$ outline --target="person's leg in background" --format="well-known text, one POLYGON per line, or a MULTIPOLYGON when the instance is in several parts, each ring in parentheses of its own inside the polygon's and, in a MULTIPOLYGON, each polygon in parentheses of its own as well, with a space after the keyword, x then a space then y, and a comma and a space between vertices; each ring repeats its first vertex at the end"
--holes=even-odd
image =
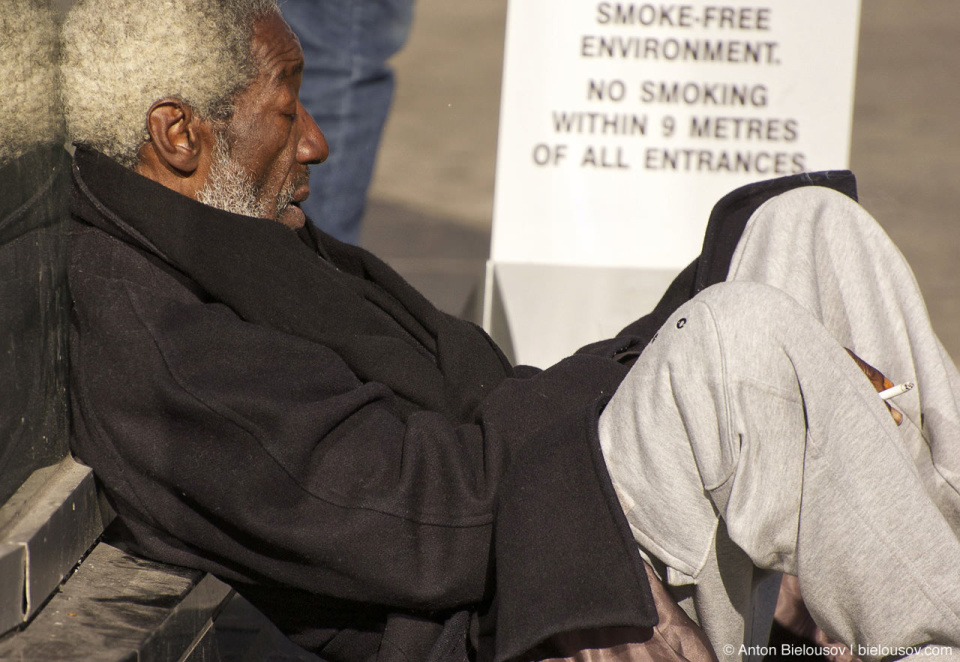
POLYGON ((771 201, 753 215, 729 275, 772 284, 728 283, 708 290, 676 313, 646 350, 601 418, 601 439, 615 485, 641 547, 661 564, 668 584, 692 587, 697 616, 723 659, 740 658, 739 642, 764 643, 762 633, 750 632, 760 568, 797 574, 813 615, 833 637, 860 645, 899 646, 960 641, 960 548, 956 533, 955 463, 960 445, 957 373, 929 325, 921 296, 900 254, 864 211, 841 195, 806 188, 771 201), (905 423, 898 428, 859 370, 842 349, 848 345, 897 381, 916 380, 916 403, 904 402, 905 423))
POLYGON ((357 243, 378 147, 393 95, 394 76, 386 61, 406 43, 412 21, 414 0, 286 0, 280 4, 285 18, 300 40, 306 58, 300 99, 325 134, 331 154, 325 163, 310 169, 311 196, 301 205, 306 214, 319 228, 343 241, 357 243))

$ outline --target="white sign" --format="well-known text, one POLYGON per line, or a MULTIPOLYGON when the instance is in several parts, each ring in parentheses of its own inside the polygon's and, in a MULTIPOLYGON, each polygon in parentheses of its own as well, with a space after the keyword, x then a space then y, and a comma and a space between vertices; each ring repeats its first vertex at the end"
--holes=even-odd
POLYGON ((724 194, 745 183, 806 171, 847 168, 848 160, 859 19, 859 0, 781 0, 723 5, 697 0, 680 3, 611 2, 596 0, 513 0, 509 1, 491 258, 494 263, 526 263, 678 270, 698 254, 711 206, 724 194))

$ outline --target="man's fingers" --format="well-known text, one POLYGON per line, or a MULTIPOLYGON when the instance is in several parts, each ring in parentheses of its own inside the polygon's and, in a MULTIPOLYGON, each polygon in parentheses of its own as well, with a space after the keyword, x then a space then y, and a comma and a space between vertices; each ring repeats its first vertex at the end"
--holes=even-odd
POLYGON ((898 426, 902 424, 903 417, 902 413, 898 410, 892 407, 889 403, 885 403, 893 418, 895 422, 898 426))
MULTIPOLYGON (((884 375, 880 371, 864 361, 848 348, 845 348, 847 352, 868 378, 878 393, 895 385, 884 375)), ((903 418, 902 413, 885 402, 887 407, 890 412, 892 417, 897 425, 901 425, 903 418)))
POLYGON ((884 390, 893 386, 893 383, 888 379, 878 370, 863 360, 848 348, 845 348, 847 352, 868 378, 878 392, 884 390))

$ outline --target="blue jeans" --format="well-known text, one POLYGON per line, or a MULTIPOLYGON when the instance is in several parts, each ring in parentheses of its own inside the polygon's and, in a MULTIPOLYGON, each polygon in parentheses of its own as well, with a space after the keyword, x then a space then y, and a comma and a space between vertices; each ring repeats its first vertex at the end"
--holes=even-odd
POLYGON ((392 72, 385 62, 406 43, 412 19, 414 0, 287 0, 281 4, 285 18, 300 39, 305 58, 301 99, 324 133, 330 148, 330 156, 324 164, 311 167, 311 195, 302 205, 304 212, 320 229, 344 241, 356 244, 380 138, 393 95, 394 82, 392 72))

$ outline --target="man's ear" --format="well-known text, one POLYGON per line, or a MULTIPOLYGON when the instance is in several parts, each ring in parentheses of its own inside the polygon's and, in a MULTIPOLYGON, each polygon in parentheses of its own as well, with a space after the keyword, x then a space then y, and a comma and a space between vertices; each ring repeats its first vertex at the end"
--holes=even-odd
POLYGON ((154 103, 147 113, 146 124, 150 139, 146 147, 154 152, 153 156, 162 164, 187 177, 197 169, 203 148, 202 134, 205 127, 191 106, 176 98, 165 98, 154 103))

